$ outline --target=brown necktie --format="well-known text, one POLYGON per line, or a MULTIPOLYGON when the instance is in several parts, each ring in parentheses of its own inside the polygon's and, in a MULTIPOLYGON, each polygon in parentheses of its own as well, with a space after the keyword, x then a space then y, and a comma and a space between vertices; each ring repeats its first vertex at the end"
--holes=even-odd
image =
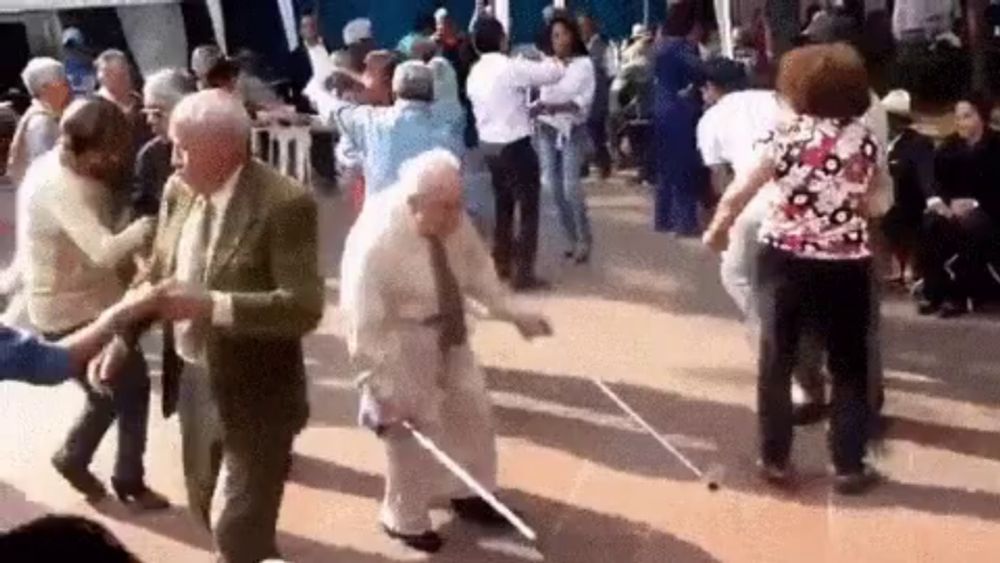
POLYGON ((450 348, 463 345, 467 338, 467 328, 465 322, 463 301, 457 279, 449 266, 445 248, 440 239, 432 237, 428 239, 430 247, 439 311, 437 318, 439 329, 439 347, 442 352, 447 352, 450 348))

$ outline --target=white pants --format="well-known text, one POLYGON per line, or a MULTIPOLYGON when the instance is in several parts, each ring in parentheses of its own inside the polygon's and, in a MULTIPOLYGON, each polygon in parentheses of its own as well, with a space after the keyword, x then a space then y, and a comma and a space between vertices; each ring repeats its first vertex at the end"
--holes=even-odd
MULTIPOLYGON (((428 365, 440 364, 438 381, 440 404, 420 410, 427 416, 416 416, 413 423, 487 489, 494 489, 496 485, 497 460, 492 409, 483 376, 468 345, 450 351, 441 363, 427 361, 428 365)), ((417 443, 407 429, 394 425, 383 436, 388 463, 384 498, 379 519, 383 524, 397 532, 416 535, 432 529, 428 510, 432 502, 440 497, 457 498, 474 495, 417 443)))

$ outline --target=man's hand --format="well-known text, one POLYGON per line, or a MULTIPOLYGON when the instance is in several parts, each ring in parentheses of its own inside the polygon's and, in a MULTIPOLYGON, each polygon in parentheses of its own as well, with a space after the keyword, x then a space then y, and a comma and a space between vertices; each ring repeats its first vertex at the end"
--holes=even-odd
POLYGON ((344 69, 338 68, 326 79, 324 85, 327 90, 335 92, 342 96, 345 92, 358 91, 363 90, 365 86, 362 78, 344 69))
POLYGON ((101 394, 111 395, 115 380, 122 374, 127 366, 131 352, 127 343, 122 338, 114 338, 95 359, 88 364, 87 379, 91 388, 101 394))
POLYGON ((977 200, 970 198, 959 198, 952 201, 950 207, 951 210, 954 215, 960 217, 964 217, 979 207, 979 204, 977 200))
POLYGON ((213 309, 213 304, 210 293, 204 288, 174 280, 170 280, 159 286, 161 293, 159 312, 162 318, 169 321, 198 320, 207 320, 211 318, 213 309))
POLYGON ((531 340, 538 337, 551 336, 553 331, 548 319, 541 315, 535 314, 519 314, 513 317, 513 322, 522 336, 527 340, 531 340))
POLYGON ((947 218, 951 218, 953 214, 951 209, 944 201, 939 198, 934 198, 928 205, 928 211, 947 218))

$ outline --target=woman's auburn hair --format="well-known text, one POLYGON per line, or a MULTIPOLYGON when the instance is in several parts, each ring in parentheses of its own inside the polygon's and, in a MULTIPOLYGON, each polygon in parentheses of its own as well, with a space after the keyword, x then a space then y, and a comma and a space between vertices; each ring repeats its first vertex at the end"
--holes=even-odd
POLYGON ((776 83, 777 90, 797 113, 823 118, 840 119, 856 118, 866 113, 871 105, 871 97, 868 73, 863 60, 857 50, 845 43, 804 46, 788 52, 781 60, 776 83))

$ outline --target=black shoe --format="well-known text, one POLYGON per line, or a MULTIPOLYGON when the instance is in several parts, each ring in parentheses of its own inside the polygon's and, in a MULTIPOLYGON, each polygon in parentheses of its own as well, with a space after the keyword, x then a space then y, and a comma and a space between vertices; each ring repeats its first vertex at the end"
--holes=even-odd
POLYGON ((834 479, 834 488, 835 492, 841 495, 849 496, 860 495, 866 492, 881 481, 881 476, 876 472, 865 466, 859 471, 847 473, 837 473, 834 479))
POLYGON ((812 402, 793 406, 793 424, 796 426, 807 426, 819 423, 828 416, 828 406, 822 403, 812 402))
POLYGON ((941 310, 941 304, 940 302, 924 299, 920 299, 917 304, 917 311, 919 315, 926 316, 936 314, 941 310))
POLYGON ((396 531, 383 524, 382 527, 385 533, 391 538, 402 542, 408 546, 419 551, 430 553, 435 553, 439 551, 443 545, 444 541, 442 537, 437 533, 433 531, 428 531, 418 535, 414 535, 404 534, 396 531))
POLYGON ((111 484, 115 494, 122 503, 134 508, 144 511, 154 511, 167 510, 171 505, 167 498, 149 488, 145 483, 141 482, 135 484, 125 483, 112 478, 111 484))
POLYGON ((954 301, 946 301, 941 307, 938 313, 939 317, 943 319, 953 318, 964 315, 969 312, 967 306, 962 303, 954 301))
POLYGON ((505 527, 510 524, 504 517, 485 501, 478 497, 468 497, 470 498, 452 499, 451 504, 454 511, 459 518, 485 526, 492 527, 505 527))
POLYGON ((551 289, 551 284, 545 280, 533 276, 526 278, 521 278, 514 280, 511 284, 513 290, 517 292, 536 291, 551 289))
POLYGON ((563 256, 567 259, 571 259, 575 257, 576 252, 573 248, 568 250, 564 251, 563 256))
POLYGON ((57 454, 51 461, 53 466, 69 483, 73 488, 85 496, 87 502, 94 503, 101 501, 108 495, 105 486, 86 468, 75 467, 57 454))
POLYGON ((589 262, 590 258, 590 247, 581 247, 575 252, 574 256, 574 260, 576 264, 585 264, 589 262))
POLYGON ((791 472, 787 465, 781 465, 760 460, 757 463, 758 474, 764 481, 771 485, 784 488, 789 486, 791 482, 791 472))

